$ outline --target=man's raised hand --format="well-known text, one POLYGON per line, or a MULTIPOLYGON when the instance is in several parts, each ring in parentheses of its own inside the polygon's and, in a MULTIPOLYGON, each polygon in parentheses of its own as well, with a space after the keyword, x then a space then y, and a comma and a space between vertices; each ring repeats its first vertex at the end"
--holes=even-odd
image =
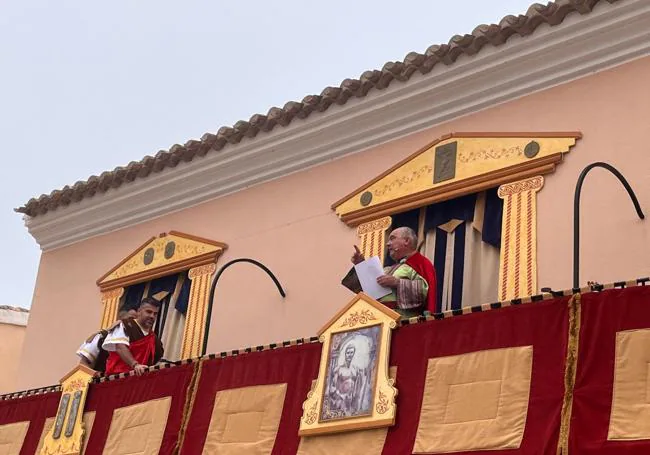
POLYGON ((354 245, 355 252, 354 253, 351 258, 351 262, 355 265, 365 260, 365 258, 363 254, 359 249, 357 245, 354 245))

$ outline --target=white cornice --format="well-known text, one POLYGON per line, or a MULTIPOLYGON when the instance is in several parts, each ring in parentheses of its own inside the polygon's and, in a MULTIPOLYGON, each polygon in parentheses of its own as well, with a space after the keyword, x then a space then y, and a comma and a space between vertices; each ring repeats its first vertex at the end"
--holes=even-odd
POLYGON ((29 316, 29 311, 21 308, 16 308, 5 306, 0 306, 0 324, 4 324, 20 326, 26 326, 28 322, 29 316))
POLYGON ((646 0, 627 0, 612 4, 600 1, 588 15, 571 14, 558 26, 541 25, 532 35, 526 37, 512 36, 504 46, 486 46, 475 57, 462 56, 451 66, 438 65, 427 75, 416 74, 406 83, 394 82, 384 91, 373 91, 363 98, 350 100, 343 106, 331 107, 323 113, 316 113, 303 120, 294 120, 287 128, 278 128, 206 156, 161 172, 34 218, 26 217, 26 226, 43 250, 54 249, 133 225, 334 159, 349 155, 433 126, 437 124, 613 67, 650 54, 650 3, 646 0))

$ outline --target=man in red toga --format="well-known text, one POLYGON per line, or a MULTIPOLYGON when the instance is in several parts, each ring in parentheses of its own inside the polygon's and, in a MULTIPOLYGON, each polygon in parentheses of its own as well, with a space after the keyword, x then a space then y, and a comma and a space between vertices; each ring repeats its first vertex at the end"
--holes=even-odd
MULTIPOLYGON (((400 313, 402 318, 409 318, 418 316, 425 312, 434 313, 436 305, 436 277, 434 268, 430 260, 417 251, 417 235, 410 227, 398 227, 389 234, 387 245, 390 257, 396 262, 393 266, 384 268, 385 274, 377 279, 378 284, 391 289, 391 293, 379 299, 380 302, 400 313)), ((354 292, 358 292, 362 290, 354 268, 353 267, 343 280, 342 284, 354 292)), ((351 260, 353 264, 358 264, 366 259, 357 246, 351 260)))
POLYGON ((108 333, 115 329, 125 318, 134 318, 137 313, 137 309, 131 309, 121 308, 119 312, 117 321, 110 327, 94 333, 81 345, 76 354, 80 357, 80 364, 84 365, 93 369, 102 374, 105 372, 108 353, 102 347, 108 333))
POLYGON ((109 352, 108 358, 106 362, 106 375, 128 372, 133 369, 137 375, 141 375, 146 370, 147 366, 151 366, 158 362, 163 356, 163 347, 159 339, 153 331, 153 327, 160 308, 160 302, 152 298, 146 298, 141 301, 135 317, 125 319, 108 334, 103 344, 103 349, 109 352))

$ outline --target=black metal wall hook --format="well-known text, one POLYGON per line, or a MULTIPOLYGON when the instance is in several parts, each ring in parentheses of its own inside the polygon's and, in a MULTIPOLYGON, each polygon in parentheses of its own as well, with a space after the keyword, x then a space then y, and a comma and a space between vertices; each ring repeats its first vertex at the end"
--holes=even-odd
POLYGON ((213 301, 217 283, 220 277, 227 268, 236 263, 245 262, 253 264, 265 271, 268 274, 275 284, 280 294, 283 298, 287 296, 279 281, 269 268, 260 262, 256 260, 248 258, 238 258, 230 261, 222 266, 217 272, 212 283, 209 296, 207 313, 206 317, 203 343, 202 350, 202 356, 206 354, 210 326, 213 301))
POLYGON ((587 175, 593 168, 600 167, 609 171, 614 174, 625 188, 635 208, 636 212, 640 219, 644 219, 645 217, 638 200, 631 186, 622 174, 615 168, 608 163, 600 162, 595 162, 585 167, 577 180, 574 197, 574 228, 573 261, 573 288, 579 288, 579 262, 580 240, 580 200, 583 183, 587 175))

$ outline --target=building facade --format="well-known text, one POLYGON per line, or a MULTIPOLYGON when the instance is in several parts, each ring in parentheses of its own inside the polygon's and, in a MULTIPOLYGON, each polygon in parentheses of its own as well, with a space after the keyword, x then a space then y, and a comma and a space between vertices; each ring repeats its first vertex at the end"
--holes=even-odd
MULTIPOLYGON (((572 288, 573 193, 579 174, 593 162, 607 162, 625 175, 644 209, 650 206, 650 164, 646 151, 650 97, 645 83, 650 77, 650 11, 646 1, 615 2, 584 2, 585 8, 531 8, 525 17, 505 19, 498 26, 477 28, 472 35, 386 65, 384 69, 279 108, 142 161, 28 202, 18 210, 26 215, 27 227, 43 249, 16 388, 30 388, 55 383, 76 361, 74 353, 80 342, 100 326, 111 325, 121 304, 147 293, 167 301, 164 339, 173 358, 200 356, 205 339, 208 353, 313 335, 352 295, 340 283, 356 243, 368 253, 383 255, 383 236, 389 228, 408 224, 418 231, 423 249, 439 270, 440 310, 534 295, 546 288, 572 288), (220 267, 237 258, 252 258, 269 267, 287 293, 283 299, 265 272, 247 263, 236 264, 222 275, 209 313, 209 285, 220 267), (48 327, 68 322, 73 314, 76 321, 45 346, 48 327)), ((648 246, 650 225, 639 219, 626 192, 612 175, 597 169, 585 180, 581 211, 580 286, 588 281, 609 282, 649 275, 648 246)))

